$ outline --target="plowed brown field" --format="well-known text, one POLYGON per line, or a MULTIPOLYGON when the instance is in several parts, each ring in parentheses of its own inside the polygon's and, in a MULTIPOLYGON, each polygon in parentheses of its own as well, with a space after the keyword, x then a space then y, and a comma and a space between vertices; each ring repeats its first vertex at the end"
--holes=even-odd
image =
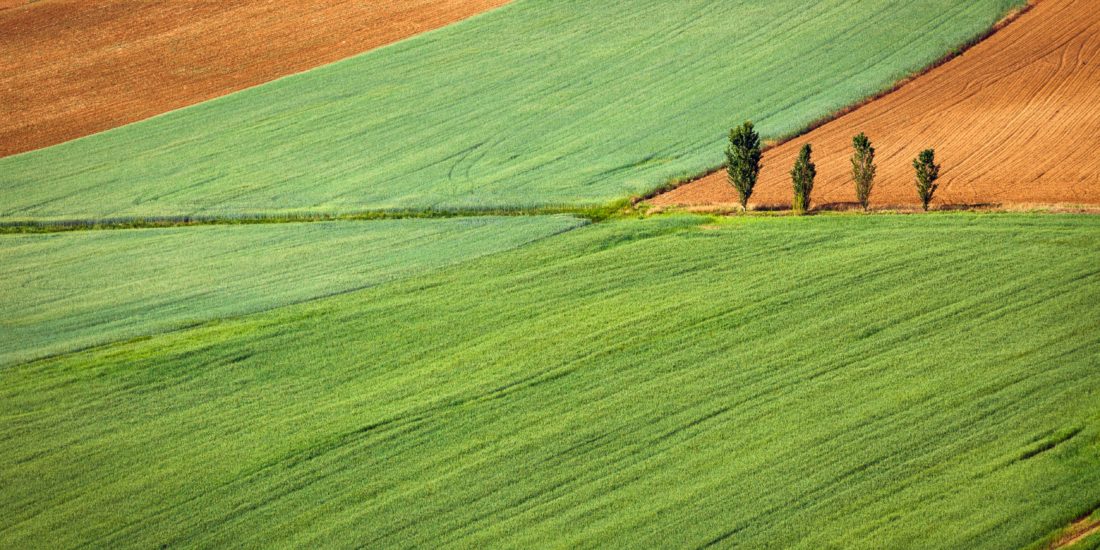
POLYGON ((125 124, 357 54, 441 26, 509 2, 505 0, 251 0, 220 1, 42 0, 27 5, 26 0, 0 0, 0 27, 0 156, 39 148, 125 124))
MULTIPOLYGON (((862 130, 868 134, 877 150, 878 175, 871 199, 873 206, 919 205, 914 186, 912 160, 922 148, 934 147, 942 167, 941 185, 932 205, 1100 205, 1100 8, 1095 0, 1042 0, 1029 12, 962 55, 892 92, 803 136, 773 148, 765 154, 760 178, 750 203, 760 207, 789 206, 792 194, 789 171, 803 143, 812 143, 818 171, 813 197, 815 206, 835 206, 856 201, 850 174, 851 137, 862 130)), ((733 205, 738 201, 722 170, 652 199, 655 206, 733 205)))

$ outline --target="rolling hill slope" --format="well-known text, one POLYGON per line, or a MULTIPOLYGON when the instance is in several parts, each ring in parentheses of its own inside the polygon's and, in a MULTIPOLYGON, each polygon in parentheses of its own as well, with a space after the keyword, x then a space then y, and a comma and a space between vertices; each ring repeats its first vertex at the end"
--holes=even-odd
MULTIPOLYGON (((850 178, 851 137, 863 130, 877 148, 879 172, 871 203, 881 206, 920 204, 913 186, 912 160, 923 148, 934 147, 943 166, 941 187, 933 204, 971 205, 994 204, 1021 205, 1036 204, 1100 205, 1100 108, 1100 9, 1090 0, 1041 0, 1030 12, 956 59, 888 95, 765 154, 763 168, 753 202, 760 205, 790 205, 791 187, 788 172, 803 143, 813 143, 819 175, 813 199, 816 205, 856 201, 850 178)), ((736 204, 736 195, 719 172, 653 199, 654 205, 736 204)))
POLYGON ((470 16, 503 4, 507 0, 297 0, 290 2, 267 0, 137 2, 128 0, 75 1, 71 0, 11 0, 11 9, 0 11, 0 34, 3 38, 3 53, 0 57, 0 156, 41 148, 146 118, 351 56, 470 16))
POLYGON ((149 120, 38 151, 0 159, 0 217, 7 219, 78 219, 189 215, 230 216, 294 212, 343 212, 376 209, 456 209, 598 204, 657 187, 669 178, 715 166, 721 159, 722 140, 730 124, 753 117, 769 135, 784 134, 879 90, 989 27, 1018 0, 930 1, 872 0, 861 2, 782 0, 767 3, 711 0, 600 2, 522 0, 476 18, 344 61, 149 120))
POLYGON ((315 302, 0 371, 0 545, 191 546, 620 546, 634 547, 727 545, 820 548, 1021 548, 1052 534, 1100 505, 1100 252, 1100 217, 941 214, 926 216, 828 216, 712 221, 669 217, 604 223, 437 272, 315 302))

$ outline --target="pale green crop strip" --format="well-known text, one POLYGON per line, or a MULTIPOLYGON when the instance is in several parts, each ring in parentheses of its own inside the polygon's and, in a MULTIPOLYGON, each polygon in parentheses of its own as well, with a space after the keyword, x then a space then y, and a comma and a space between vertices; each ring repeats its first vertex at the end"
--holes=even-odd
POLYGON ((0 366, 127 338, 142 336, 368 287, 511 248, 583 225, 583 220, 565 216, 497 218, 489 217, 436 220, 391 220, 364 222, 221 226, 0 236, 0 366))
POLYGON ((1100 506, 1100 217, 936 214, 924 216, 830 216, 712 220, 684 217, 608 221, 517 249, 366 290, 0 371, 0 546, 205 547, 699 547, 714 543, 752 548, 1022 548, 1039 541, 1100 506))
POLYGON ((0 161, 0 218, 11 220, 88 220, 200 216, 318 215, 379 210, 532 208, 600 205, 661 186, 670 179, 717 166, 725 133, 731 125, 752 118, 767 137, 786 134, 891 85, 987 29, 1018 0, 769 0, 635 0, 611 2, 576 0, 519 0, 513 4, 456 25, 331 65, 126 127, 0 161))

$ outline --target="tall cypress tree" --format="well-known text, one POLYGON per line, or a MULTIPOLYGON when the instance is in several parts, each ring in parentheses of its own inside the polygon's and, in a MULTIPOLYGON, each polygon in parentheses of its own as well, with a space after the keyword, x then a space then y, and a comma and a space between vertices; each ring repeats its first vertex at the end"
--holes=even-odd
POLYGON ((756 132, 751 121, 747 121, 742 125, 731 130, 729 136, 729 144, 726 151, 728 181, 736 189, 743 210, 747 210, 747 203, 753 191, 761 166, 760 161, 762 155, 759 136, 756 132))
POLYGON ((874 162, 875 151, 866 135, 862 132, 853 138, 854 153, 851 159, 853 180, 855 184, 855 188, 857 199, 864 211, 868 210, 870 196, 873 186, 876 169, 874 162))
POLYGON ((816 165, 811 161, 812 151, 810 144, 804 144, 796 161, 790 173, 792 180, 794 194, 792 209, 797 215, 809 211, 810 199, 816 173, 816 165))
POLYGON ((940 166, 935 163, 935 156, 934 149, 928 149, 921 152, 917 158, 913 161, 913 165, 916 172, 916 185, 919 196, 922 202, 923 208, 926 212, 938 186, 935 182, 939 178, 940 166))

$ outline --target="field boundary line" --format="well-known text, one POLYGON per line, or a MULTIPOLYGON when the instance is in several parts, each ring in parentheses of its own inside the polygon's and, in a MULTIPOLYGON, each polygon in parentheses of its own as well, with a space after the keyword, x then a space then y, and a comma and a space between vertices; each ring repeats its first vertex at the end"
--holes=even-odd
POLYGON ((629 200, 619 200, 604 205, 584 207, 556 206, 525 208, 365 210, 357 212, 339 213, 244 214, 223 216, 183 215, 173 216, 125 217, 93 219, 29 220, 0 221, 0 234, 56 233, 60 232, 181 227, 217 225, 246 225, 329 222, 373 221, 403 219, 440 219, 486 217, 511 217, 568 215, 596 222, 611 218, 630 206, 629 200))

